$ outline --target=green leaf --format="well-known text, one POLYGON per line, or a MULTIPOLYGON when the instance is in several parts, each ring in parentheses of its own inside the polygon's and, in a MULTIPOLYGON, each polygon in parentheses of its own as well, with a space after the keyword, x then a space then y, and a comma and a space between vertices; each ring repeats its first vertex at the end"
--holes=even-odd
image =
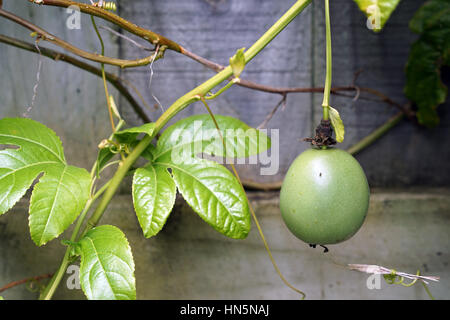
POLYGON ((116 154, 111 151, 109 147, 104 147, 106 148, 101 148, 98 153, 97 160, 97 164, 96 173, 97 177, 99 176, 100 172, 116 154))
POLYGON ((148 238, 157 234, 163 227, 166 222, 175 202, 176 192, 176 186, 172 178, 165 167, 149 165, 145 167, 137 169, 134 175, 132 190, 134 207, 140 224, 146 238, 148 238))
POLYGON ((117 140, 121 143, 130 143, 136 140, 139 135, 139 134, 144 133, 150 136, 152 135, 154 130, 155 124, 153 123, 147 123, 143 125, 138 127, 134 127, 117 132, 114 135, 117 140))
POLYGON ((240 75, 244 69, 246 64, 244 52, 245 48, 240 48, 242 49, 237 50, 236 54, 232 57, 230 59, 230 65, 232 69, 233 73, 233 75, 238 79, 240 75))
POLYGON ((224 138, 226 145, 226 153, 219 134, 209 114, 203 114, 189 117, 179 121, 165 130, 158 141, 156 149, 153 151, 154 159, 170 154, 178 159, 189 158, 202 153, 218 156, 224 156, 236 158, 242 158, 257 154, 270 148, 270 139, 263 132, 250 127, 239 120, 231 117, 218 115, 215 116, 224 138))
MULTIPOLYGON (((216 156, 239 157, 246 157, 257 154, 270 147, 270 139, 262 132, 248 126, 239 120, 229 117, 217 115, 216 119, 221 130, 226 144, 226 149, 212 119, 209 114, 191 116, 179 121, 164 131, 157 143, 156 148, 152 146, 146 157, 151 163, 154 168, 160 166, 171 169, 172 175, 180 191, 187 202, 202 218, 214 228, 225 235, 234 238, 245 238, 250 230, 250 217, 247 200, 244 191, 237 179, 224 167, 212 161, 197 159, 196 156, 202 153, 216 156)), ((149 180, 139 185, 142 189, 146 184, 149 191, 146 194, 149 203, 158 203, 162 201, 149 180)), ((172 202, 168 200, 163 208, 160 221, 149 235, 159 231, 172 207, 172 202)), ((152 208, 146 212, 153 217, 152 208)), ((152 172, 139 171, 149 176, 152 172)), ((173 193, 167 193, 172 197, 173 193)), ((158 181, 157 177, 154 181, 158 181)))
POLYGON ((439 118, 436 111, 437 106, 445 101, 447 94, 447 89, 440 79, 440 62, 439 58, 441 55, 425 42, 419 41, 412 45, 409 56, 406 68, 407 81, 405 89, 406 96, 416 104, 418 108, 417 113, 418 122, 428 127, 433 127, 439 124, 439 118))
POLYGON ((329 108, 329 113, 332 126, 334 129, 336 137, 336 141, 340 143, 344 141, 345 130, 343 122, 338 111, 332 107, 330 105, 329 108))
POLYGON ((61 141, 52 130, 33 120, 22 118, 5 118, 0 120, 0 144, 5 145, 6 149, 0 151, 0 214, 4 213, 12 207, 22 197, 33 182, 42 173, 44 174, 34 188, 31 197, 29 223, 31 236, 34 242, 40 246, 57 237, 75 220, 83 208, 89 196, 90 176, 86 170, 68 165, 65 159, 61 141))
POLYGON ((82 289, 89 300, 132 300, 136 299, 136 295, 134 271, 134 263, 131 250, 125 235, 116 227, 109 225, 103 225, 92 229, 80 240, 77 246, 77 253, 81 255, 80 274, 80 281, 82 289))
POLYGON ((243 189, 235 177, 224 167, 212 161, 194 158, 185 161, 180 163, 174 163, 170 161, 170 156, 157 160, 154 164, 171 168, 173 177, 179 190, 187 202, 200 216, 203 219, 215 229, 226 236, 237 239, 241 239, 247 236, 251 226, 248 205, 245 193, 243 189))
POLYGON ((368 26, 370 25, 371 29, 376 32, 381 31, 387 21, 393 12, 396 8, 400 1, 401 0, 354 0, 357 5, 362 12, 365 13, 368 18, 368 26))
POLYGON ((441 24, 447 25, 450 18, 450 2, 447 0, 431 0, 424 3, 414 15, 409 24, 410 29, 417 34, 421 34, 428 30, 431 30, 436 28, 440 29, 441 24))
POLYGON ((433 127, 439 124, 439 119, 436 109, 439 105, 445 102, 448 90, 441 80, 440 69, 444 66, 450 66, 450 2, 441 0, 433 0, 425 3, 416 13, 410 23, 410 28, 412 31, 420 34, 419 38, 411 47, 406 68, 406 72, 407 82, 405 88, 405 93, 407 97, 417 105, 417 118, 419 123, 429 127, 433 127))

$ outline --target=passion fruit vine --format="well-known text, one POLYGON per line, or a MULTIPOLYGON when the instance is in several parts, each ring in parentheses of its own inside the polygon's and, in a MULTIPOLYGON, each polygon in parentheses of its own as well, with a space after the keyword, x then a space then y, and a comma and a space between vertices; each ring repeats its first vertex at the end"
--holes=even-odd
POLYGON ((289 230, 297 237, 307 243, 320 245, 335 244, 346 240, 353 236, 360 228, 363 223, 367 213, 370 193, 368 183, 363 170, 357 160, 347 152, 339 149, 327 147, 327 149, 313 148, 305 151, 296 158, 290 167, 283 182, 280 195, 280 207, 283 218, 289 230))

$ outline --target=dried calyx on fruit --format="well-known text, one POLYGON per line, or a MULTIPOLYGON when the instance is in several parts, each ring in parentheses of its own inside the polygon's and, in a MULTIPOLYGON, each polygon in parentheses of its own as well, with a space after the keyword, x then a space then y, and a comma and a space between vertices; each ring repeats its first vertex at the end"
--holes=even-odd
POLYGON ((312 138, 304 138, 303 141, 306 141, 311 143, 311 145, 319 147, 335 145, 336 144, 336 140, 332 137, 333 133, 333 129, 330 120, 324 120, 322 119, 320 123, 317 127, 315 131, 316 133, 314 137, 312 138))

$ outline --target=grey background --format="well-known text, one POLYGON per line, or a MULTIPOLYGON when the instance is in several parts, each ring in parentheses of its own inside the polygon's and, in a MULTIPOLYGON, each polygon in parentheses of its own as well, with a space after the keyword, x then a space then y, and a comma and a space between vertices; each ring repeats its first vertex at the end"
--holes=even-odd
MULTIPOLYGON (((449 186, 449 149, 445 141, 449 133, 450 116, 447 103, 439 108, 441 125, 432 130, 419 127, 405 120, 372 146, 357 156, 367 175, 373 192, 368 219, 355 237, 341 245, 333 247, 331 256, 309 248, 291 235, 283 224, 278 209, 278 193, 252 194, 252 200, 280 267, 290 281, 316 299, 427 298, 421 285, 409 289, 384 285, 382 290, 368 290, 365 285, 367 276, 338 267, 332 262, 378 264, 413 273, 419 268, 426 273, 443 277, 440 284, 431 287, 437 298, 449 298, 449 220, 450 206, 448 189, 435 189, 449 186)), ((138 298, 273 298, 297 299, 297 295, 282 285, 272 267, 254 227, 247 240, 234 241, 217 234, 180 202, 160 235, 150 240, 144 238, 137 224, 129 196, 129 185, 125 183, 121 195, 114 200, 102 222, 120 226, 130 240, 135 258, 138 298)), ((119 2, 119 14, 139 25, 171 38, 193 52, 225 65, 237 48, 248 47, 293 4, 293 0, 264 1, 260 0, 177 0, 155 1, 132 0, 119 2)), ((355 71, 362 69, 357 85, 378 89, 400 103, 407 102, 402 92, 405 81, 404 68, 410 45, 417 37, 408 30, 408 21, 423 1, 403 0, 382 32, 375 35, 365 27, 366 20, 351 0, 332 0, 331 5, 333 36, 333 86, 351 85, 355 71)), ((52 128, 61 137, 69 163, 87 168, 94 162, 98 143, 110 132, 101 79, 61 62, 44 59, 36 102, 30 116, 52 128)), ((245 69, 242 78, 274 86, 323 86, 325 76, 323 9, 322 0, 314 2, 298 17, 263 51, 245 69)), ((53 271, 65 249, 56 240, 42 248, 36 248, 30 240, 27 228, 27 201, 23 200, 14 210, 0 217, 0 286, 11 281, 53 271)), ((240 166, 242 178, 263 182, 281 181, 292 160, 309 146, 297 140, 311 135, 320 118, 322 94, 289 94, 286 109, 277 113, 267 127, 280 129, 280 170, 276 176, 260 176, 258 166, 240 166)), ((0 44, 0 117, 21 116, 30 103, 39 59, 37 55, 0 44)), ((184 56, 168 51, 164 59, 155 63, 152 90, 165 108, 182 95, 212 76, 213 72, 184 56)), ((36 6, 24 1, 4 0, 4 8, 32 21, 41 27, 90 51, 100 51, 88 17, 82 15, 82 30, 70 30, 65 27, 67 15, 63 9, 36 6)), ((342 148, 348 148, 398 111, 381 103, 332 96, 332 105, 340 111, 346 127, 346 138, 342 148)), ((253 126, 259 125, 281 97, 234 86, 211 104, 215 113, 235 116, 253 126)), ((103 30, 107 55, 128 58, 141 57, 146 53, 103 30)), ((154 104, 148 84, 150 74, 148 66, 119 72, 137 86, 149 104, 154 104)), ((0 18, 0 33, 31 41, 28 30, 0 18)), ((140 124, 139 120, 126 102, 110 87, 128 124, 140 124)), ((7 298, 35 298, 36 293, 30 293, 22 286, 0 294, 7 298)), ((61 286, 56 298, 81 298, 83 293, 61 286)), ((203 105, 195 104, 178 115, 176 120, 194 113, 204 113, 203 105)), ((161 112, 159 108, 152 108, 147 112, 155 120, 161 112)), ((448 85, 448 72, 443 73, 448 85)), ((97 19, 99 25, 108 24, 97 19)))

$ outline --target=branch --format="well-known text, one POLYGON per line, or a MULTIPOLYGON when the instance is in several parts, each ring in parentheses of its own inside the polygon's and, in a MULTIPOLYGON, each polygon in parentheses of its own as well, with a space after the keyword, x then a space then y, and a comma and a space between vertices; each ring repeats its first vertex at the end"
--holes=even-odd
POLYGON ((66 8, 72 6, 78 6, 81 12, 101 18, 118 26, 131 33, 132 33, 156 46, 166 47, 171 50, 179 52, 181 51, 181 47, 173 41, 151 31, 138 26, 105 9, 87 4, 74 1, 62 0, 29 0, 27 1, 41 5, 44 5, 62 7, 66 8))
MULTIPOLYGON (((147 122, 151 122, 150 118, 146 113, 144 108, 136 101, 123 83, 125 80, 114 74, 106 72, 106 78, 124 97, 130 104, 135 112, 136 112, 143 121, 147 122)), ((86 71, 97 76, 101 77, 101 70, 91 65, 63 53, 50 49, 44 47, 40 47, 41 54, 55 61, 63 61, 86 71)), ((22 49, 32 52, 38 53, 34 45, 23 41, 0 34, 0 42, 22 49)), ((133 88, 139 96, 143 99, 141 94, 137 90, 136 88, 133 88)))
POLYGON ((46 274, 38 276, 37 276, 24 279, 17 281, 12 282, 0 288, 0 293, 16 286, 26 283, 30 281, 38 281, 49 278, 53 276, 53 274, 46 274))
MULTIPOLYGON (((178 52, 200 63, 208 68, 218 72, 222 71, 225 67, 191 52, 177 43, 151 31, 138 26, 122 18, 115 14, 101 8, 87 4, 80 3, 75 1, 61 0, 28 0, 28 1, 42 5, 62 7, 66 8, 70 6, 75 5, 79 7, 81 12, 99 17, 116 25, 155 45, 160 45, 165 48, 178 52)), ((405 108, 377 90, 370 88, 364 88, 353 85, 351 86, 331 88, 331 94, 348 96, 340 93, 344 91, 357 92, 358 97, 360 92, 365 92, 377 96, 381 101, 397 108, 411 119, 416 115, 413 111, 405 108)), ((237 85, 251 89, 269 93, 276 93, 284 96, 290 93, 319 93, 323 92, 323 88, 301 88, 303 87, 291 88, 277 87, 267 86, 243 79, 237 85)), ((150 63, 152 56, 132 62, 129 61, 121 67, 131 67, 150 63)), ((97 60, 92 61, 103 62, 97 60)), ((97 58, 98 55, 93 55, 97 58)))
POLYGON ((347 150, 347 151, 353 155, 358 153, 373 143, 386 133, 396 125, 403 119, 405 115, 401 111, 388 120, 382 125, 376 129, 371 133, 359 141, 347 150))
MULTIPOLYGON (((122 68, 133 67, 141 66, 149 64, 153 59, 153 55, 144 58, 133 60, 126 60, 115 58, 108 57, 101 55, 88 52, 78 48, 63 40, 49 33, 43 29, 7 11, 0 9, 0 15, 18 24, 19 24, 37 34, 38 38, 50 42, 79 56, 89 60, 101 63, 118 66, 122 68)), ((162 56, 163 51, 162 51, 158 58, 162 56)))
MULTIPOLYGON (((27 0, 42 5, 62 7, 66 8, 70 6, 75 5, 79 7, 81 12, 96 16, 114 24, 135 35, 155 45, 159 45, 167 47, 167 49, 178 52, 200 63, 210 69, 218 73, 226 67, 191 52, 174 41, 164 37, 151 31, 138 26, 122 18, 115 14, 101 8, 87 4, 80 3, 75 1, 63 0, 27 0)), ((284 95, 291 93, 319 93, 323 92, 323 88, 288 88, 267 86, 242 79, 238 85, 247 88, 269 93, 274 93, 284 95)), ((353 86, 331 88, 331 93, 336 95, 342 91, 359 92, 365 92, 377 96, 382 101, 397 108, 410 118, 414 117, 414 112, 405 108, 377 90, 369 88, 363 88, 352 85, 353 86)), ((144 63, 149 64, 148 59, 144 63)))

